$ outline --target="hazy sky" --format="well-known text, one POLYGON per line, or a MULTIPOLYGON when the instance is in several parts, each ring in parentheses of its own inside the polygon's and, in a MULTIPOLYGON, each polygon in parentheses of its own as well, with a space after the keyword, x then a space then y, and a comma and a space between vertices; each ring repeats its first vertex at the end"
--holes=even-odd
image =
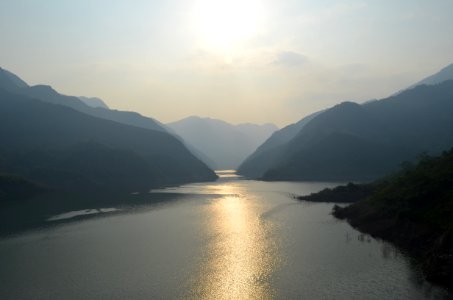
POLYGON ((245 122, 273 122, 280 126, 297 121, 307 114, 345 100, 361 101, 388 96, 453 62, 453 0, 392 0, 346 1, 312 0, 149 0, 145 1, 85 0, 0 0, 0 66, 17 74, 31 84, 47 83, 64 94, 102 97, 112 108, 134 110, 165 122, 173 121, 189 115, 199 115, 223 119, 234 123, 245 122))

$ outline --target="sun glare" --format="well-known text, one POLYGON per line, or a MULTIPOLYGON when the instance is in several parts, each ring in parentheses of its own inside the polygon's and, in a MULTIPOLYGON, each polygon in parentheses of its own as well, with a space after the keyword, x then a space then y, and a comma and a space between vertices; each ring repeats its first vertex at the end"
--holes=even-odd
POLYGON ((193 14, 195 29, 198 36, 205 47, 221 50, 230 50, 246 39, 252 37, 258 33, 263 21, 263 8, 261 2, 258 0, 200 0, 196 3, 193 14))

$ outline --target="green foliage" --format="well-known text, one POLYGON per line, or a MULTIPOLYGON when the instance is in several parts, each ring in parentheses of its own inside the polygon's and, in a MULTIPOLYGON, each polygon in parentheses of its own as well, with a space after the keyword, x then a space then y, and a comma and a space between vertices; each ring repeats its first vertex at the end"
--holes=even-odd
POLYGON ((408 221, 413 222, 442 230, 453 228, 453 149, 443 152, 439 157, 431 157, 426 154, 420 155, 417 164, 404 163, 400 171, 369 184, 350 184, 332 189, 326 189, 318 193, 302 197, 300 199, 323 202, 358 202, 344 208, 336 207, 335 214, 339 217, 351 217, 351 221, 355 224, 367 223, 373 220, 391 219, 395 222, 402 221, 408 221))
POLYGON ((392 241, 414 255, 421 264, 424 272, 428 279, 451 288, 453 280, 453 148, 437 157, 430 157, 425 154, 419 157, 418 164, 411 166, 407 165, 398 173, 391 175, 376 183, 377 188, 371 196, 364 200, 343 208, 335 205, 333 213, 336 217, 348 220, 354 227, 378 237, 392 241))
POLYGON ((453 149, 445 152, 440 157, 430 157, 426 155, 421 156, 417 165, 411 168, 405 169, 393 176, 388 178, 386 182, 369 198, 369 204, 396 217, 408 219, 416 222, 420 222, 444 229, 452 227, 453 223, 453 149))

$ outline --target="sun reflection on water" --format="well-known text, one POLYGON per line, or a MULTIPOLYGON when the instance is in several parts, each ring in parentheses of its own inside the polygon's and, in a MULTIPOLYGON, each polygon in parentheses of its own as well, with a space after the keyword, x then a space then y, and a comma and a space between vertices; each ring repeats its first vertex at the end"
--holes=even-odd
POLYGON ((269 222, 264 221, 260 218, 263 208, 257 199, 245 194, 240 185, 232 183, 226 183, 218 186, 218 192, 222 192, 223 197, 215 199, 212 204, 207 206, 207 222, 206 226, 210 240, 208 250, 203 254, 202 265, 193 285, 192 297, 199 299, 273 299, 273 293, 269 283, 269 279, 277 261, 275 253, 275 244, 270 242, 269 234, 273 225, 269 222))

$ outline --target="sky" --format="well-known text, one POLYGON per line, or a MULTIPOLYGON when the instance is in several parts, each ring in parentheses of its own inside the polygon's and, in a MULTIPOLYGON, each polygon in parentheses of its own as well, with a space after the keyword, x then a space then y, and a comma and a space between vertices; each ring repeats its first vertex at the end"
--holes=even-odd
POLYGON ((453 0, 362 0, 335 1, 331 0, 136 0, 132 1, 104 0, 0 0, 0 66, 18 75, 30 84, 49 84, 62 94, 100 97, 112 108, 136 111, 166 123, 192 115, 217 118, 233 123, 274 123, 279 126, 290 124, 313 112, 332 106, 343 101, 361 102, 386 97, 436 72, 453 62, 453 0))

